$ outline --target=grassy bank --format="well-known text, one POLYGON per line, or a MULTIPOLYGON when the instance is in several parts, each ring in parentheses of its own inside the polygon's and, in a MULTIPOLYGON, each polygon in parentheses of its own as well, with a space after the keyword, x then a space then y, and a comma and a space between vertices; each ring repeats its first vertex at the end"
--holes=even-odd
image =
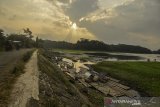
POLYGON ((158 62, 102 62, 95 65, 92 67, 98 72, 105 72, 109 75, 113 77, 121 80, 126 84, 134 88, 135 88, 144 93, 147 93, 143 96, 147 95, 154 96, 160 96, 160 63, 158 62))
POLYGON ((21 59, 21 60, 18 61, 15 66, 13 70, 11 70, 11 73, 18 76, 19 75, 23 73, 24 73, 25 63, 27 63, 30 58, 31 57, 33 52, 35 51, 33 50, 26 52, 21 59))
POLYGON ((1 78, 0 79, 0 107, 6 107, 7 103, 8 104, 11 91, 13 87, 16 80, 20 74, 24 73, 25 64, 30 58, 31 57, 34 50, 28 50, 22 54, 20 54, 16 60, 16 61, 10 63, 4 66, 7 67, 1 71, 0 74, 1 78))
MULTIPOLYGON (((96 52, 94 51, 90 51, 80 50, 76 50, 64 49, 54 49, 52 50, 65 53, 78 54, 82 54, 86 52, 96 52)), ((98 51, 97 50, 97 52, 98 52, 98 51)))

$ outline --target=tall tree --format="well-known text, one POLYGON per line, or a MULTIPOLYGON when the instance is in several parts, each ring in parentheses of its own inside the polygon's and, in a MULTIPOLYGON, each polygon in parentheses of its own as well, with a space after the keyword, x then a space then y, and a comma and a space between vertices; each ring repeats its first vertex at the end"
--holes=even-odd
POLYGON ((2 29, 0 29, 0 50, 3 50, 5 43, 5 39, 6 39, 4 35, 4 30, 2 29))
POLYGON ((36 40, 36 47, 39 47, 39 39, 37 35, 36 40))
POLYGON ((28 35, 31 40, 33 38, 32 31, 28 28, 24 29, 23 29, 25 34, 27 34, 27 37, 28 35))

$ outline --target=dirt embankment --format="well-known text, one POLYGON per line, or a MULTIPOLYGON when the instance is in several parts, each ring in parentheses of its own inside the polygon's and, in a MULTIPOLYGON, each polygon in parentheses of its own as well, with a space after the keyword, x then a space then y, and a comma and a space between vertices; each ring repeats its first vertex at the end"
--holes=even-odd
POLYGON ((11 95, 11 101, 9 105, 9 107, 26 107, 26 105, 29 101, 32 97, 32 99, 39 100, 39 96, 38 98, 39 92, 39 84, 38 86, 39 79, 39 75, 37 63, 37 51, 33 53, 33 55, 27 64, 26 63, 25 69, 25 73, 20 76, 17 80, 14 87, 12 92, 11 95))
POLYGON ((41 55, 38 55, 38 61, 37 60, 37 52, 34 52, 34 53, 29 62, 26 64, 25 68, 25 73, 20 76, 17 80, 11 95, 11 101, 9 105, 9 107, 76 107, 93 107, 93 106, 86 96, 85 96, 72 84, 69 81, 60 69, 53 63, 52 63, 47 59, 41 55), (39 72, 38 70, 38 66, 40 70, 39 72), (38 65, 37 66, 37 61, 38 63, 38 65))
POLYGON ((0 53, 0 107, 6 107, 6 105, 8 105, 10 94, 16 79, 21 73, 23 73, 24 64, 25 64, 27 60, 30 56, 28 56, 32 53, 30 52, 34 50, 32 49, 22 49, 17 51, 1 52, 0 53), (23 58, 26 58, 26 60, 23 60, 23 58), (28 54, 29 52, 30 54, 28 54), (26 56, 27 54, 27 58, 26 56))
POLYGON ((85 96, 82 95, 76 87, 71 84, 63 73, 57 66, 50 62, 44 57, 40 55, 39 56, 39 61, 38 61, 40 69, 39 90, 40 91, 39 96, 40 99, 39 102, 40 107, 84 107, 82 106, 87 107, 93 106, 92 105, 85 96))

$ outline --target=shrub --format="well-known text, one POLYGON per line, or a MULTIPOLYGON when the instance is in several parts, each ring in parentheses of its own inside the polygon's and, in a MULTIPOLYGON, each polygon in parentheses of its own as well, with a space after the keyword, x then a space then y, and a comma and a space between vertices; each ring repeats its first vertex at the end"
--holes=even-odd
POLYGON ((30 51, 25 54, 24 53, 23 60, 25 62, 27 62, 30 58, 31 57, 34 50, 30 51))

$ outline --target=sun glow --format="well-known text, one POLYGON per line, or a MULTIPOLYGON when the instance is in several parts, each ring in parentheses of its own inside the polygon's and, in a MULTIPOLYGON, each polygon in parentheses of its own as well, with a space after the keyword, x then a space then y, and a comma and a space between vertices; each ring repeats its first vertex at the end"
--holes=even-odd
POLYGON ((72 29, 76 30, 77 28, 77 27, 76 23, 73 23, 71 27, 72 29))

